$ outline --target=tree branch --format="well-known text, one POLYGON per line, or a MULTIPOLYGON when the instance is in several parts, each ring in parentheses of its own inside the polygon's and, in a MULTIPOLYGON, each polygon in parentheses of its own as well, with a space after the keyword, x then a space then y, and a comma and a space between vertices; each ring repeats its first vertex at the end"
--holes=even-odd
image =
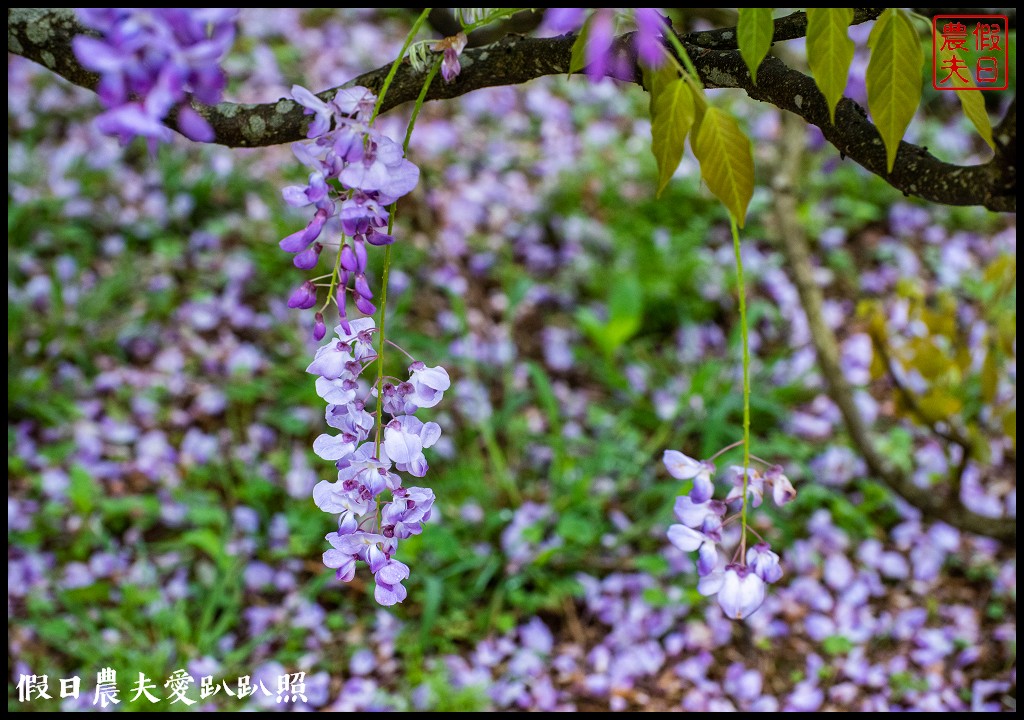
MULTIPOLYGON (((917 145, 901 142, 893 173, 887 173, 886 153, 878 132, 859 105, 846 98, 837 107, 835 124, 830 123, 827 105, 812 78, 769 56, 758 70, 759 83, 755 86, 738 51, 713 49, 687 42, 688 37, 724 48, 734 29, 680 36, 708 88, 739 88, 751 97, 793 112, 821 129, 826 139, 842 153, 906 194, 947 205, 981 205, 996 211, 1016 211, 1015 104, 1011 107, 1012 121, 1006 119, 998 126, 995 158, 982 165, 960 166, 942 162, 917 145)), ((535 78, 567 72, 575 36, 534 38, 510 35, 489 46, 465 50, 461 58, 462 73, 454 83, 433 82, 427 93, 426 100, 450 99, 486 87, 521 84, 535 78)), ((70 45, 72 36, 83 31, 69 8, 9 8, 9 50, 39 63, 79 85, 95 90, 97 76, 84 70, 75 59, 70 45)), ((308 120, 297 103, 285 98, 269 104, 221 104, 195 107, 214 127, 216 143, 234 147, 266 146, 304 139, 308 120)), ((424 77, 408 64, 402 64, 382 106, 382 112, 414 100, 418 96, 424 77)), ((795 37, 806 30, 806 19, 797 13, 776 21, 776 40, 795 37)), ((361 85, 378 92, 390 65, 354 78, 340 87, 361 85)), ((616 38, 615 49, 635 56, 632 32, 616 38)), ((860 9, 854 21, 871 19, 875 10, 860 9)), ((323 100, 332 98, 339 87, 318 93, 323 100)), ((625 79, 641 84, 640 68, 634 67, 633 77, 625 79)))
POLYGON ((878 450, 854 400, 853 393, 842 372, 838 344, 835 336, 824 317, 822 292, 814 280, 809 247, 803 229, 797 221, 797 202, 794 189, 801 176, 801 160, 805 144, 803 127, 797 124, 792 116, 787 114, 784 118, 782 165, 773 183, 775 191, 774 214, 776 239, 782 251, 808 321, 811 336, 829 395, 838 407, 851 440, 865 460, 872 474, 912 505, 920 510, 925 518, 942 521, 960 529, 1009 543, 1016 542, 1016 518, 994 518, 978 515, 964 506, 959 495, 936 492, 937 488, 922 488, 878 450))
MULTIPOLYGON (((738 46, 736 28, 720 28, 715 30, 688 33, 679 37, 683 42, 704 48, 720 50, 737 50, 738 46)), ((774 20, 773 43, 797 39, 806 35, 807 25, 807 17, 805 12, 798 11, 786 16, 774 20)), ((854 18, 852 24, 859 24, 876 19, 886 8, 854 8, 854 18)))

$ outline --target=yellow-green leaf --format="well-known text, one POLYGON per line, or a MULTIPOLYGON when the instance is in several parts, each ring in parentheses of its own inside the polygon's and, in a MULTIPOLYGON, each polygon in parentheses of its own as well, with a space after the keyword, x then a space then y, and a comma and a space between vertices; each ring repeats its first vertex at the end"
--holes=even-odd
POLYGON ((922 73, 923 53, 920 39, 908 15, 902 10, 888 9, 877 20, 868 41, 871 53, 866 75, 868 106, 886 148, 888 172, 892 171, 900 142, 920 102, 922 91, 922 73))
POLYGON ((702 176, 713 194, 725 205, 741 228, 744 224, 747 207, 752 196, 754 184, 754 167, 750 142, 733 117, 719 108, 708 106, 692 144, 694 153, 700 163, 702 176))
POLYGON ((569 75, 579 72, 585 67, 586 61, 586 47, 593 16, 592 14, 583 24, 573 45, 571 52, 570 65, 568 71, 569 75))
MULTIPOLYGON (((972 123, 981 137, 994 150, 991 122, 986 109, 981 90, 967 88, 977 88, 964 61, 961 67, 965 70, 965 75, 951 73, 951 82, 954 87, 963 88, 955 91, 965 115, 972 123)), ((945 51, 951 61, 954 57, 962 62, 963 58, 954 51, 945 51)), ((940 60, 945 64, 946 56, 940 55, 940 60)))
POLYGON ((698 132, 705 113, 709 106, 703 88, 690 83, 691 93, 693 97, 695 106, 695 117, 693 125, 691 129, 691 147, 698 132))
POLYGON ((852 8, 807 8, 807 57, 811 72, 818 87, 826 99, 830 113, 830 121, 835 123, 835 109, 845 90, 847 84, 850 65, 854 56, 855 45, 848 35, 848 29, 853 20, 854 13, 852 8))
POLYGON ((755 85, 757 69, 767 54, 771 47, 774 30, 771 8, 740 8, 737 29, 737 41, 740 53, 748 68, 755 85))
POLYGON ((962 408, 961 400, 944 390, 932 387, 922 396, 917 399, 917 405, 926 421, 933 422, 947 421, 955 415, 959 413, 962 408))
POLYGON ((670 181, 681 160, 684 150, 686 136, 692 126, 695 115, 695 106, 691 90, 685 81, 680 78, 666 84, 653 100, 652 128, 652 150, 658 165, 658 185, 657 196, 661 194, 670 181))
POLYGON ((647 67, 642 68, 644 85, 649 94, 649 113, 653 119, 655 104, 657 99, 667 85, 673 81, 680 78, 679 73, 671 63, 665 63, 661 67, 656 69, 647 67))

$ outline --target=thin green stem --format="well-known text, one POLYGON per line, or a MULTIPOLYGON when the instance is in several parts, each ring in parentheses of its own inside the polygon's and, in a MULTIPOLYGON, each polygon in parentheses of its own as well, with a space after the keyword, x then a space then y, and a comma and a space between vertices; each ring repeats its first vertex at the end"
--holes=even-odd
POLYGON ((746 308, 746 299, 739 233, 735 218, 730 215, 730 220, 736 263, 737 288, 739 301, 741 336, 743 356, 743 443, 744 449, 743 472, 743 486, 741 524, 741 556, 745 558, 746 552, 749 469, 750 461, 750 357, 746 308))
POLYGON ((408 34, 401 50, 392 65, 388 73, 380 90, 370 121, 370 125, 380 112, 383 101, 406 54, 420 28, 426 21, 432 9, 433 8, 424 8, 412 27, 408 34))
POLYGON ((765 539, 752 527, 747 528, 751 534, 752 533, 761 543, 766 543, 765 539))
MULTIPOLYGON (((378 394, 378 400, 382 399, 384 376, 385 349, 387 341, 385 332, 387 299, 390 269, 392 254, 392 245, 387 245, 385 249, 381 290, 379 333, 380 337, 377 362, 378 370, 376 385, 378 394)), ((440 57, 433 64, 425 79, 411 115, 403 145, 403 154, 407 154, 414 126, 424 103, 428 91, 440 68, 440 57)), ((382 436, 381 427, 383 413, 379 412, 376 417, 375 440, 375 453, 379 458, 382 436)), ((392 234, 397 206, 397 201, 389 207, 388 234, 392 234)))
POLYGON ((750 457, 753 461, 758 462, 770 468, 776 464, 766 460, 755 455, 751 454, 750 457))
POLYGON ((319 311, 322 314, 330 305, 337 287, 340 271, 340 263, 342 251, 346 239, 343 235, 340 241, 335 263, 334 268, 330 276, 331 279, 327 299, 319 311))
POLYGON ((667 48, 661 45, 661 51, 665 59, 674 66, 679 74, 684 76, 688 73, 677 57, 667 48))
POLYGON ((389 339, 385 342, 401 352, 407 356, 410 360, 415 362, 416 359, 410 354, 398 345, 389 339))
POLYGON ((417 118, 425 102, 426 95, 441 66, 441 57, 438 57, 433 64, 425 79, 424 83, 418 96, 413 109, 407 129, 406 135, 403 142, 403 150, 407 152, 417 118))
POLYGON ((461 11, 457 13, 460 24, 464 33, 468 34, 473 31, 501 19, 509 17, 528 8, 503 8, 490 13, 474 23, 467 23, 461 11))
POLYGON ((739 446, 744 444, 744 440, 740 440, 735 442, 728 445, 717 452, 708 459, 709 462, 713 461, 720 456, 728 451, 733 449, 739 446))
POLYGON ((677 36, 670 29, 666 28, 663 34, 667 38, 674 48, 690 74, 694 83, 702 90, 704 89, 700 76, 687 51, 677 36))
MULTIPOLYGON (((379 325, 380 331, 380 343, 377 360, 378 370, 378 375, 376 383, 378 402, 383 400, 382 392, 384 379, 384 357, 386 312, 388 284, 392 251, 392 246, 388 245, 385 249, 381 296, 380 319, 379 325)), ((380 458, 380 448, 382 437, 381 429, 383 413, 378 412, 376 419, 375 455, 380 458)), ((389 235, 391 222, 389 219, 389 235)))

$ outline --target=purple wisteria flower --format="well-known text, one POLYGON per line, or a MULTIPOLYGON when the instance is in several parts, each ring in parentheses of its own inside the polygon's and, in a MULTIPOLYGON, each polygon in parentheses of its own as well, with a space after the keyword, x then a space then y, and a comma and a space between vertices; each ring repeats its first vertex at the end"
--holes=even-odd
POLYGON ((747 468, 746 473, 742 466, 733 466, 729 469, 733 486, 727 495, 725 500, 727 504, 743 498, 744 480, 744 474, 746 474, 746 481, 747 499, 755 509, 762 504, 764 491, 764 479, 761 473, 755 468, 747 468))
POLYGON ((314 306, 316 302, 316 288, 310 281, 304 281, 292 294, 287 303, 290 308, 308 309, 314 306))
POLYGON ((783 474, 781 466, 776 465, 768 469, 764 475, 764 480, 772 489, 773 500, 777 505, 781 506, 795 499, 796 495, 796 491, 788 477, 783 474))
POLYGON ((698 550, 698 573, 701 577, 710 575, 716 566, 718 561, 717 542, 721 540, 720 530, 721 520, 712 516, 708 516, 703 525, 712 524, 714 530, 705 530, 703 526, 701 530, 697 530, 678 524, 671 526, 668 531, 669 540, 677 547, 685 552, 698 550), (713 526, 717 521, 717 527, 713 526))
MULTIPOLYGON (((386 232, 390 217, 385 207, 411 191, 419 181, 419 168, 406 159, 401 145, 378 131, 370 125, 377 97, 364 87, 341 89, 330 101, 322 99, 303 87, 294 85, 291 97, 312 117, 306 135, 312 142, 292 144, 293 154, 311 170, 306 185, 287 186, 281 191, 285 202, 293 207, 311 207, 314 213, 306 226, 282 239, 278 245, 293 256, 293 264, 301 270, 311 270, 318 265, 321 254, 329 248, 336 253, 336 271, 331 276, 331 297, 336 302, 342 327, 348 332, 347 300, 350 292, 358 312, 370 316, 377 311, 367 276, 367 244, 377 246, 392 244, 394 238, 386 232)), ((314 320, 314 336, 323 337, 325 328, 320 321, 314 320)), ((312 304, 291 305, 307 309, 316 304, 315 293, 312 304)))
MULTIPOLYGON (((608 75, 625 80, 633 74, 633 62, 622 49, 616 50, 615 37, 617 18, 616 10, 611 8, 597 8, 585 23, 582 31, 585 44, 583 51, 585 73, 596 82, 608 75)), ((664 32, 667 26, 665 19, 656 8, 635 8, 633 12, 636 29, 634 39, 637 56, 644 65, 656 68, 664 64, 666 57, 664 46, 664 32)), ((550 8, 545 18, 545 29, 560 32, 576 29, 583 21, 584 10, 576 8, 550 8)))
POLYGON ((547 30, 558 33, 564 33, 576 30, 584 23, 586 13, 584 8, 547 8, 545 12, 543 27, 547 30))
POLYGON ((637 29, 635 42, 639 59, 645 64, 656 69, 665 63, 666 57, 662 43, 662 35, 666 24, 660 12, 654 8, 635 8, 634 15, 637 29))
POLYGON ((358 561, 368 564, 376 582, 374 597, 383 606, 402 602, 408 594, 402 583, 410 575, 409 567, 394 558, 400 540, 422 533, 422 524, 430 519, 435 499, 432 489, 404 486, 399 472, 422 478, 429 469, 423 451, 441 439, 440 425, 413 417, 421 398, 429 408, 440 402, 451 381, 443 367, 428 368, 421 362, 412 363, 409 380, 397 384, 404 389, 399 403, 395 384, 385 384, 374 414, 368 412, 359 396, 359 375, 378 358, 372 342, 376 328, 373 318, 361 318, 335 328, 336 335, 318 349, 306 371, 316 376, 316 392, 326 401, 325 422, 338 433, 322 433, 312 444, 315 454, 335 464, 337 480, 322 480, 313 489, 313 500, 319 509, 339 516, 337 532, 326 535, 332 547, 324 553, 325 566, 335 569, 337 578, 346 583, 354 577, 358 561), (381 434, 371 439, 375 429, 381 434), (384 414, 392 416, 385 423, 384 414))
POLYGON ((441 72, 443 78, 446 83, 454 81, 461 71, 459 57, 467 42, 467 37, 464 32, 460 32, 453 36, 447 37, 436 43, 432 48, 435 51, 443 53, 441 72))
POLYGON ((615 25, 615 11, 610 8, 601 8, 596 11, 590 21, 584 56, 585 60, 585 72, 592 81, 598 81, 605 77, 613 63, 613 44, 615 25))
POLYGON ((427 463, 422 451, 434 445, 441 436, 441 428, 436 422, 423 423, 412 415, 402 415, 389 422, 384 431, 384 448, 388 455, 396 464, 396 468, 417 477, 424 477, 428 469, 427 463))
POLYGON ((748 549, 746 558, 748 566, 766 583, 774 583, 781 579, 783 572, 779 560, 778 554, 772 551, 767 543, 760 543, 748 549))
POLYGON ((81 35, 74 38, 73 49, 81 65, 101 75, 97 91, 107 111, 98 116, 96 122, 102 132, 118 136, 125 142, 137 136, 148 137, 151 141, 168 140, 171 132, 163 122, 173 113, 179 130, 193 140, 208 142, 214 138, 213 128, 189 103, 189 95, 204 104, 214 104, 220 101, 227 80, 218 63, 234 42, 236 8, 80 8, 76 10, 83 24, 99 33, 100 37, 81 35))
POLYGON ((409 367, 410 375, 409 382, 412 387, 412 393, 409 397, 409 401, 419 407, 428 408, 436 406, 440 401, 445 390, 450 388, 450 379, 446 370, 442 367, 427 368, 422 362, 416 362, 409 367))
POLYGON ((717 594, 718 603, 727 616, 733 619, 742 619, 748 617, 760 607, 766 597, 765 581, 749 566, 733 563, 726 566, 725 570, 713 573, 701 579, 698 589, 701 594, 708 596, 717 594))
POLYGON ((678 451, 672 450, 666 450, 663 455, 663 461, 668 471, 673 477, 683 480, 693 479, 693 489, 690 494, 690 498, 695 502, 702 503, 710 499, 714 491, 714 486, 711 480, 711 476, 715 471, 715 466, 709 462, 695 460, 678 451))
POLYGON ((717 595, 719 604, 730 619, 742 619, 752 615, 764 601, 767 585, 779 581, 783 574, 778 555, 763 541, 747 550, 744 538, 733 556, 733 562, 722 566, 728 556, 718 551, 723 539, 723 527, 743 514, 739 513, 726 517, 731 503, 756 507, 761 504, 766 484, 770 486, 776 502, 781 505, 795 497, 795 491, 779 466, 773 466, 763 474, 754 468, 730 467, 733 486, 723 501, 714 499, 715 486, 712 477, 716 467, 710 462, 697 460, 675 450, 665 450, 663 461, 669 473, 677 479, 694 480, 690 492, 677 498, 674 511, 679 523, 668 527, 667 535, 672 545, 685 552, 697 552, 698 591, 705 596, 717 595), (746 494, 744 494, 744 477, 746 477, 746 494))

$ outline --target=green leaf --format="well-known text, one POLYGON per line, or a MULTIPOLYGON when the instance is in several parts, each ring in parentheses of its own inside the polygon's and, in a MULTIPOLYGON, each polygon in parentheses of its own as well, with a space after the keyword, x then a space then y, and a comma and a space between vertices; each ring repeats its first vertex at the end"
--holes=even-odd
POLYGON ((854 56, 855 45, 848 35, 848 28, 853 21, 854 13, 852 8, 807 8, 807 56, 810 69, 817 85, 826 99, 830 113, 830 121, 835 123, 835 109, 844 92, 847 83, 850 65, 854 56))
POLYGON ((634 562, 635 567, 639 570, 652 575, 660 576, 666 574, 669 570, 669 562, 662 554, 652 554, 650 555, 642 555, 635 557, 634 562))
POLYGON ((586 47, 588 40, 590 28, 592 23, 593 15, 591 15, 584 23, 580 30, 571 52, 570 65, 568 71, 568 76, 579 72, 585 67, 586 61, 586 47))
POLYGON ((655 111, 655 104, 658 98, 663 92, 665 87, 681 77, 673 65, 669 63, 665 63, 659 68, 655 69, 644 66, 642 70, 644 86, 649 94, 649 114, 653 118, 655 111))
POLYGON ((871 54, 866 75, 868 106, 886 148, 888 172, 892 171, 900 142, 921 100, 923 55, 920 40, 908 15, 903 10, 889 9, 877 21, 868 39, 871 54))
POLYGON ((89 515, 95 505, 95 501, 100 495, 97 484, 90 474, 80 466, 75 465, 69 473, 70 484, 69 482, 68 496, 77 512, 84 516, 89 515))
POLYGON ((65 605, 76 607, 85 607, 101 603, 109 599, 111 587, 109 582, 101 581, 86 586, 73 588, 63 591, 60 595, 65 605))
POLYGON ((733 117, 719 108, 709 106, 693 142, 694 153, 700 162, 702 176, 713 194, 725 205, 740 227, 744 225, 747 208, 753 193, 754 181, 754 168, 750 142, 733 117))
POLYGON ((588 308, 579 308, 576 313, 575 318, 577 324, 584 332, 594 344, 601 348, 607 354, 612 354, 616 347, 610 343, 605 331, 605 326, 593 311, 588 308))
POLYGON ((682 158, 685 145, 685 139, 693 124, 695 117, 695 105, 691 91, 685 80, 678 78, 667 83, 656 96, 652 96, 652 143, 651 148, 658 166, 658 186, 657 195, 660 196, 670 181, 682 158))
POLYGON ((690 83, 690 89, 693 97, 695 108, 695 117, 693 125, 690 131, 691 143, 691 149, 697 135, 707 109, 710 107, 703 89, 690 83))
POLYGON ((643 600, 649 605, 656 608, 665 607, 675 604, 673 600, 663 589, 656 587, 647 587, 642 593, 643 600))
POLYGON ((835 635, 825 638, 822 642, 822 647, 825 652, 830 655, 837 655, 849 653, 855 646, 853 642, 847 637, 839 635, 835 635))
MULTIPOLYGON (((955 91, 965 115, 971 122, 981 137, 994 150, 994 143, 992 133, 992 127, 981 91, 977 90, 971 74, 968 70, 965 76, 953 72, 950 79, 954 87, 963 88, 955 91)), ((946 51, 949 59, 956 57, 962 62, 963 58, 954 51, 946 51)), ((947 58, 940 55, 939 59, 944 65, 947 58)), ((963 63, 963 68, 967 67, 967 63, 963 63)))
POLYGON ((561 537, 578 545, 587 546, 595 540, 599 531, 599 527, 591 519, 581 515, 573 514, 566 514, 561 516, 554 531, 561 537))
POLYGON ((643 287, 639 276, 631 271, 622 273, 609 292, 608 306, 610 319, 614 320, 619 318, 641 320, 643 313, 643 287))
POLYGON ((577 324, 606 355, 611 355, 636 334, 641 326, 643 318, 643 289, 636 275, 624 274, 611 288, 608 298, 608 319, 604 323, 588 308, 578 308, 576 315, 577 324))
POLYGON ((428 575, 424 579, 425 589, 423 611, 420 628, 421 646, 427 646, 429 638, 437 623, 445 589, 444 584, 440 578, 428 575))
POLYGON ((962 401, 951 393, 939 388, 932 387, 922 396, 916 399, 921 413, 927 421, 932 422, 948 421, 953 416, 960 412, 963 405, 962 401))
POLYGON ((230 564, 230 557, 225 553, 223 541, 219 535, 206 528, 187 531, 178 538, 179 545, 189 545, 206 554, 218 564, 222 569, 230 564))
POLYGON ((608 308, 609 318, 605 331, 610 337, 616 348, 630 339, 639 329, 642 323, 644 311, 643 289, 639 277, 633 274, 623 273, 610 290, 608 300, 608 308))
POLYGON ((771 48, 774 29, 771 8, 740 8, 737 29, 737 40, 740 52, 749 70, 755 85, 757 69, 771 48))

